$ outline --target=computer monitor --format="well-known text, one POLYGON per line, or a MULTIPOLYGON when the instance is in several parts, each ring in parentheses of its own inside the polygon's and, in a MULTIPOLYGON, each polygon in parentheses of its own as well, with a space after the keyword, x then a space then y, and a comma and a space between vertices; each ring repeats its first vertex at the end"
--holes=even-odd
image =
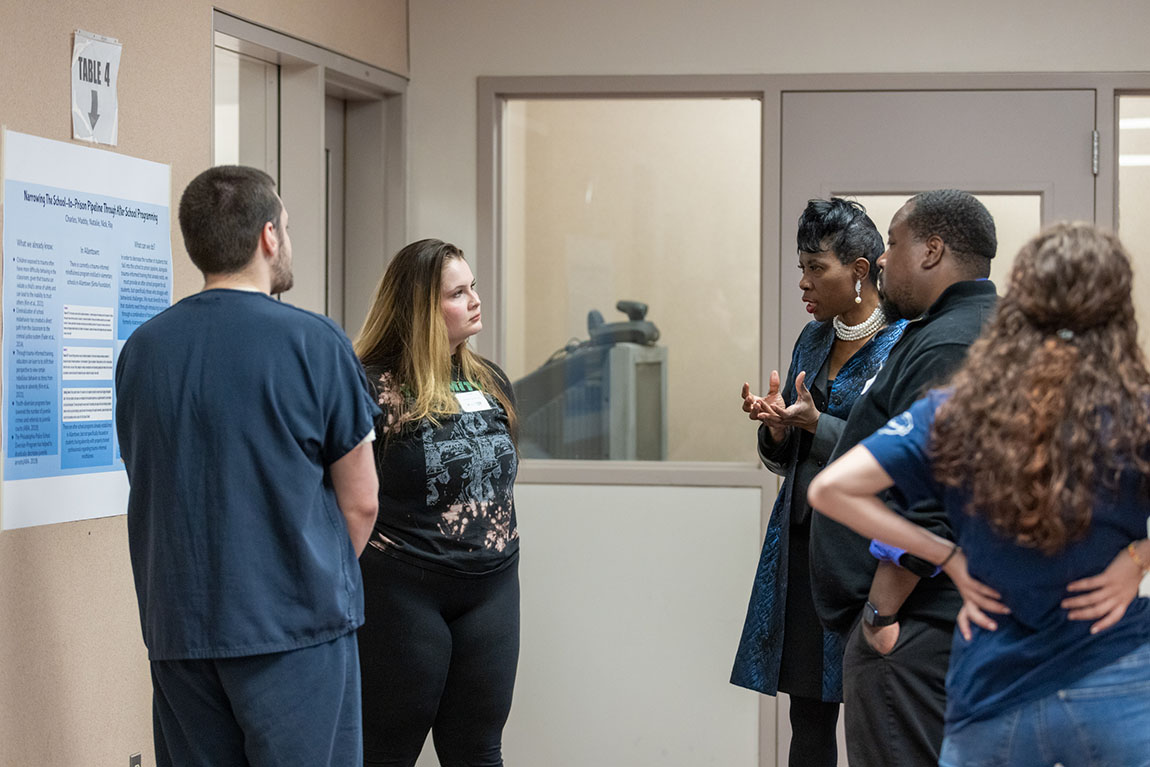
POLYGON ((647 306, 633 302, 619 302, 619 308, 628 313, 629 321, 605 324, 597 311, 589 313, 589 341, 570 344, 541 367, 513 384, 517 402, 520 454, 526 458, 613 460, 665 460, 667 455, 667 348, 656 344, 658 329, 642 319, 647 306))

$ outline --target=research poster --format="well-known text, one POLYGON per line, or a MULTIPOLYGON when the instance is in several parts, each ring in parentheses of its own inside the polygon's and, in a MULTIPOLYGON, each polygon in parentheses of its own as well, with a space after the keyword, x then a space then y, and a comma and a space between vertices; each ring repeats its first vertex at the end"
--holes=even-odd
POLYGON ((3 259, 2 430, 3 480, 0 492, 0 527, 7 529, 120 514, 126 512, 127 484, 115 434, 113 376, 119 352, 132 330, 171 304, 170 166, 104 151, 7 131, 3 132, 3 259))

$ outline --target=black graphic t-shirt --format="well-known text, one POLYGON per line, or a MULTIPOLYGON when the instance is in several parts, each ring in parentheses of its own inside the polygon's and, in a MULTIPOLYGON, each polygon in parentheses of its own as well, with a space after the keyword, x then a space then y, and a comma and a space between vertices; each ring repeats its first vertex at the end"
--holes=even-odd
MULTIPOLYGON (((403 423, 400 418, 408 398, 387 368, 368 368, 368 377, 376 385, 381 413, 376 422, 377 439, 374 444, 380 484, 378 518, 369 544, 383 552, 433 569, 479 574, 496 570, 510 562, 519 549, 514 509, 513 487, 517 469, 517 457, 506 414, 493 394, 482 392, 466 381, 456 380, 452 387, 462 407, 459 413, 440 416, 438 426, 427 420, 403 423)), ((489 362, 510 400, 512 388, 500 368, 489 362)))

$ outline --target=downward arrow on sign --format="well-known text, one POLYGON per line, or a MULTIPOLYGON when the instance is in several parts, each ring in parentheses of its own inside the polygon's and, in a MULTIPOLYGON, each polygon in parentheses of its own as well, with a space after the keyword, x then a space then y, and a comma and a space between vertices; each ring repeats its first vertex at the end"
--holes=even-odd
POLYGON ((98 107, 98 97, 97 92, 94 88, 91 92, 91 109, 89 115, 91 127, 94 128, 99 118, 98 107))

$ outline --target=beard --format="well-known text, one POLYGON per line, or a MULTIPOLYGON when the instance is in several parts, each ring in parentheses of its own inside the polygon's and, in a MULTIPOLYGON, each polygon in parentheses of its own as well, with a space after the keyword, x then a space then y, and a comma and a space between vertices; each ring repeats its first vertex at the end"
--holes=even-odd
POLYGON ((880 305, 888 321, 895 321, 905 319, 909 320, 915 318, 905 314, 895 303, 884 296, 880 297, 880 305))
POLYGON ((271 283, 271 292, 273 295, 282 293, 291 289, 294 284, 294 279, 288 258, 284 255, 282 241, 277 250, 277 254, 276 258, 272 264, 271 283))
POLYGON ((880 301, 880 305, 889 322, 900 320, 910 320, 915 319, 922 313, 914 311, 905 301, 900 302, 898 297, 888 291, 884 278, 884 274, 880 271, 877 281, 877 289, 880 301))

